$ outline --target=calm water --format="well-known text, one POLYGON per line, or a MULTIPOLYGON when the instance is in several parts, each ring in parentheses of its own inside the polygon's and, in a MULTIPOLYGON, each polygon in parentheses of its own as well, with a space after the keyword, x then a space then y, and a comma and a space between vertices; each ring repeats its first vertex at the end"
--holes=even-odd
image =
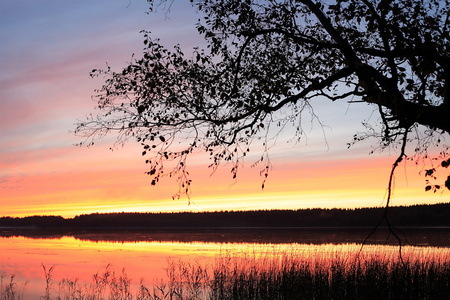
MULTIPOLYGON (((121 273, 123 268, 131 279, 133 290, 136 290, 142 277, 148 285, 165 277, 165 271, 168 259, 196 261, 212 264, 218 255, 229 252, 254 253, 293 251, 306 255, 317 254, 326 255, 335 251, 358 251, 363 240, 370 233, 371 229, 293 229, 272 229, 256 228, 251 230, 233 229, 223 230, 181 230, 176 232, 171 230, 147 231, 98 232, 52 233, 33 230, 4 230, 0 232, 0 275, 5 274, 2 278, 3 285, 10 280, 11 273, 15 275, 16 289, 22 292, 24 282, 28 282, 25 288, 26 299, 35 299, 44 294, 45 284, 43 264, 47 269, 54 266, 52 277, 54 284, 52 288, 57 291, 57 282, 64 278, 77 279, 81 282, 91 283, 94 274, 104 271, 109 264, 116 273, 121 273)), ((450 251, 450 228, 423 229, 405 229, 405 236, 414 247, 407 247, 408 251, 418 251, 435 252, 450 251)), ((397 240, 387 232, 380 230, 370 239, 364 251, 372 251, 376 249, 394 253, 398 251, 397 240)))

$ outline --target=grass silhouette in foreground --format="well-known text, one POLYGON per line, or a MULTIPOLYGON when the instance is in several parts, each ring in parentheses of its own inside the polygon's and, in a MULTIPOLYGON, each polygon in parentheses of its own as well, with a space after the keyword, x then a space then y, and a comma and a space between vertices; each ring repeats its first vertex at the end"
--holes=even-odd
MULTIPOLYGON (((167 277, 150 286, 141 280, 137 291, 131 290, 131 280, 123 269, 121 273, 116 273, 110 265, 94 275, 91 283, 82 283, 75 279, 65 278, 55 283, 52 278, 52 269, 44 266, 45 284, 41 299, 219 299, 448 299, 450 295, 450 249, 430 250, 423 248, 404 248, 404 264, 399 260, 394 251, 388 251, 384 248, 375 246, 367 252, 358 252, 359 246, 355 245, 345 250, 335 246, 324 252, 306 251, 277 252, 270 248, 263 252, 221 253, 212 265, 202 264, 198 262, 168 260, 167 277)), ((27 299, 25 291, 18 292, 12 276, 10 281, 3 274, 1 285, 0 299, 27 299)))

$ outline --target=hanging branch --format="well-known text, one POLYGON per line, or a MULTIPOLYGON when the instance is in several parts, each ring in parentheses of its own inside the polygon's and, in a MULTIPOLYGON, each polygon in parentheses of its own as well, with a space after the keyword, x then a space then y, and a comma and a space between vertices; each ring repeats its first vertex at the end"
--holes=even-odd
POLYGON ((400 230, 391 224, 389 220, 387 215, 392 195, 394 180, 394 175, 395 171, 399 164, 406 157, 405 150, 407 142, 407 138, 409 131, 410 127, 406 127, 403 134, 400 154, 399 155, 392 166, 389 178, 386 203, 382 216, 379 221, 368 236, 364 240, 361 246, 360 252, 368 240, 376 231, 379 228, 383 221, 385 221, 390 232, 397 240, 399 244, 399 256, 403 264, 402 251, 402 241, 395 231, 396 230, 400 231, 404 235, 400 230))

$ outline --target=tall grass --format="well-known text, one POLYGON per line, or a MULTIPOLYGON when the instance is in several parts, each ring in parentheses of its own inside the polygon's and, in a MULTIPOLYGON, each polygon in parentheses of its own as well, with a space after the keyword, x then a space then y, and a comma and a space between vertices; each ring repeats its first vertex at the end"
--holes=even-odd
MULTIPOLYGON (((44 287, 41 299, 135 299, 139 300, 168 299, 450 299, 450 249, 437 249, 408 247, 403 249, 403 261, 400 260, 396 248, 368 246, 360 253, 358 246, 328 246, 307 247, 303 250, 281 251, 269 248, 237 252, 221 252, 212 264, 196 262, 168 259, 166 271, 167 277, 147 285, 142 279, 137 290, 131 291, 131 280, 123 269, 119 274, 109 265, 93 275, 91 283, 82 283, 75 279, 64 278, 56 283, 52 277, 53 267, 44 269, 44 287)), ((0 299, 26 299, 26 293, 19 293, 13 276, 2 275, 0 285, 0 299)))
POLYGON ((405 250, 403 263, 395 252, 379 251, 374 249, 368 253, 356 251, 343 251, 336 249, 329 252, 313 253, 286 253, 259 255, 250 256, 245 253, 241 255, 229 254, 222 256, 216 263, 213 277, 210 284, 211 288, 210 299, 450 299, 450 258, 448 250, 439 253, 423 251, 417 252, 405 250))
POLYGON ((27 299, 23 297, 28 283, 27 279, 20 288, 17 288, 17 284, 15 281, 15 276, 16 275, 12 274, 9 276, 5 275, 7 274, 2 273, 1 275, 0 273, 0 299, 3 300, 13 300, 18 299, 16 300, 27 299))

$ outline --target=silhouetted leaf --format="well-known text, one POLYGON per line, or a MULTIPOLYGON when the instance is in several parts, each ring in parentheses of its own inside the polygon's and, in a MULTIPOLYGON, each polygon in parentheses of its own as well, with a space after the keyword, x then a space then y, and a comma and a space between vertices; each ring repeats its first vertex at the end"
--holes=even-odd
POLYGON ((424 170, 426 171, 425 176, 432 176, 436 170, 433 168, 432 169, 424 170))

